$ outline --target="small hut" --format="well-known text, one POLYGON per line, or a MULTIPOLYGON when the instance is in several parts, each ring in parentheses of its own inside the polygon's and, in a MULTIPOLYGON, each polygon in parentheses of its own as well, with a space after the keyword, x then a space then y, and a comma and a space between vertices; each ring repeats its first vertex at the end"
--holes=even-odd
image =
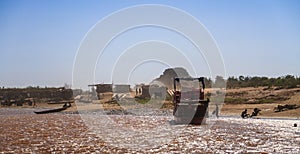
POLYGON ((114 85, 113 92, 116 93, 130 93, 131 89, 130 91, 130 85, 114 85))

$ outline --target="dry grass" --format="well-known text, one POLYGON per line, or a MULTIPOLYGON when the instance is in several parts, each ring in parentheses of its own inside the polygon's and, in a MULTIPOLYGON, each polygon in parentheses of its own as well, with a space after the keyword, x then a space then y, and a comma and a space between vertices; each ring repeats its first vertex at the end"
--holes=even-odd
POLYGON ((259 87, 257 88, 251 88, 231 89, 227 90, 227 95, 228 95, 232 98, 241 98, 251 100, 257 100, 261 98, 272 100, 274 100, 265 104, 262 100, 261 104, 260 102, 253 104, 245 102, 246 103, 238 104, 227 104, 223 105, 222 112, 220 113, 227 115, 240 115, 240 114, 244 109, 248 109, 248 113, 250 110, 250 114, 254 108, 258 108, 262 110, 260 116, 273 117, 288 117, 299 118, 300 116, 300 108, 292 110, 280 112, 273 112, 274 108, 278 106, 279 104, 283 105, 288 104, 295 104, 299 106, 300 106, 300 92, 299 88, 289 89, 282 89, 278 90, 270 89, 265 89, 265 87, 259 87), (276 98, 283 98, 285 97, 288 99, 281 101, 280 99, 276 100, 276 98), (241 94, 239 95, 233 95, 235 94, 241 94), (272 98, 268 98, 269 95, 272 98))

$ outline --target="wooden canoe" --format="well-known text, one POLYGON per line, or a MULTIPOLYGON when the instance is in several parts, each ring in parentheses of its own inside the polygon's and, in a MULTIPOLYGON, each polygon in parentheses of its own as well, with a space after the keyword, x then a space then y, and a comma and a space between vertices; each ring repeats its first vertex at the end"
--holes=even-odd
POLYGON ((69 107, 67 106, 63 107, 54 109, 45 110, 41 111, 34 111, 34 113, 38 114, 42 114, 53 113, 62 111, 67 109, 69 107))

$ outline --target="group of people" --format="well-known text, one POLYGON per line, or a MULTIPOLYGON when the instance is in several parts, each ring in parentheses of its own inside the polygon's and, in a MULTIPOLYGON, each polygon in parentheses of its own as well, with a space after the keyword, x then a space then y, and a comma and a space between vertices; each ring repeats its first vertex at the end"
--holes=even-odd
MULTIPOLYGON (((244 118, 248 118, 253 117, 258 115, 261 110, 257 108, 254 108, 254 109, 251 115, 247 113, 247 109, 246 109, 241 113, 241 117, 244 118)), ((211 113, 214 114, 215 114, 218 119, 219 115, 219 108, 217 104, 216 103, 216 107, 215 110, 211 113)))
POLYGON ((65 102, 63 106, 64 108, 67 107, 71 107, 71 103, 69 102, 65 102))
POLYGON ((251 115, 247 113, 247 109, 246 109, 241 113, 241 117, 243 118, 247 118, 255 116, 257 116, 261 110, 257 108, 254 108, 254 109, 251 115))

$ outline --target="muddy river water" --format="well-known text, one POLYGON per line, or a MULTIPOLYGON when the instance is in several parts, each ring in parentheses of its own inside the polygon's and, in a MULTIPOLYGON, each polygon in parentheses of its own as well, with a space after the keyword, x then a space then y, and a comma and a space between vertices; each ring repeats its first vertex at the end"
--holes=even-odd
POLYGON ((296 119, 243 119, 236 117, 232 117, 208 118, 207 125, 199 126, 173 125, 168 122, 173 119, 171 115, 161 115, 157 116, 149 115, 144 116, 128 115, 72 114, 61 113, 38 115, 34 114, 32 109, 18 109, 0 108, 0 153, 101 153, 300 153, 300 121, 296 119), (299 127, 293 127, 295 123, 299 127))

